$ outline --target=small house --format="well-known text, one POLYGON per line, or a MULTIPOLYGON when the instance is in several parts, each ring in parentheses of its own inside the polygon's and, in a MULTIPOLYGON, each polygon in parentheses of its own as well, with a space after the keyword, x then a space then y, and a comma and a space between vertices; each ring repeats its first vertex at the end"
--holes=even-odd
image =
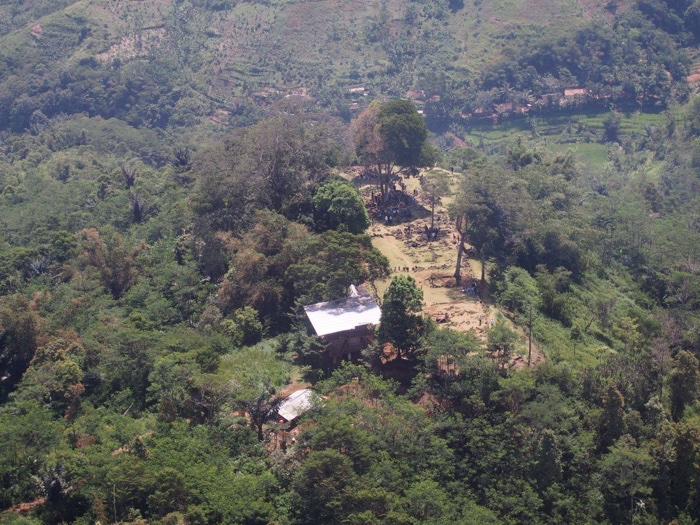
POLYGON ((412 101, 416 102, 417 101, 423 102, 425 100, 426 96, 424 90, 412 89, 408 91, 407 91, 405 95, 405 98, 412 101))
POLYGON ((495 108, 497 112, 498 113, 503 115, 504 114, 508 114, 514 111, 514 105, 511 103, 502 103, 496 105, 495 108))
POLYGON ((295 392, 284 400, 280 405, 278 409, 278 414, 281 420, 285 423, 293 423, 302 415, 312 407, 313 393, 311 389, 303 389, 295 392))
POLYGON ((564 92, 564 96, 567 97, 584 96, 588 94, 588 90, 586 88, 575 86, 565 88, 564 92))
POLYGON ((373 297, 366 293, 359 293, 355 287, 351 285, 349 296, 343 299, 309 305, 303 308, 316 334, 326 345, 327 358, 330 364, 335 365, 344 359, 353 360, 357 358, 362 350, 370 344, 374 336, 373 327, 380 323, 381 311, 373 297))

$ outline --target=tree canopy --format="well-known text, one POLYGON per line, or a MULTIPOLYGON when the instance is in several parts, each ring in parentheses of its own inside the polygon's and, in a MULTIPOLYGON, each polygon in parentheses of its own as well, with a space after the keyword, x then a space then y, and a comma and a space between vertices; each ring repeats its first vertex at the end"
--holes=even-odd
POLYGON ((385 525, 616 523, 698 525, 700 510, 700 104, 696 91, 700 0, 641 0, 542 2, 429 1, 319 3, 222 0, 141 2, 34 0, 0 4, 0 523, 170 525, 354 524, 385 525), (381 326, 348 343, 368 346, 357 361, 328 369, 329 339, 315 336, 303 306, 346 297, 349 284, 358 284, 381 300, 381 326), (319 394, 300 418, 285 422, 277 416, 280 402, 303 387, 319 394), (364 204, 373 192, 395 218, 397 222, 370 225, 364 204), (460 275, 477 280, 479 296, 461 293, 460 275), (439 225, 437 240, 426 245, 416 230, 439 225), (533 361, 521 358, 523 334, 531 336, 533 361), (437 208, 450 189, 448 226, 437 208), (456 282, 448 276, 454 254, 456 282))
POLYGON ((354 134, 357 154, 359 158, 372 172, 376 178, 381 193, 384 199, 392 180, 398 173, 409 172, 434 161, 434 153, 427 141, 428 132, 425 123, 411 102, 406 100, 394 100, 383 104, 373 103, 359 116, 354 126, 354 134))
POLYGON ((313 199, 317 229, 333 229, 358 234, 363 233, 370 225, 370 220, 361 197, 355 188, 343 181, 333 180, 320 185, 313 199))
POLYGON ((415 349, 424 324, 419 314, 422 308, 423 294, 417 285, 413 277, 406 275, 399 275, 394 277, 384 294, 381 306, 381 322, 379 330, 379 340, 383 343, 391 343, 397 351, 399 357, 415 349))

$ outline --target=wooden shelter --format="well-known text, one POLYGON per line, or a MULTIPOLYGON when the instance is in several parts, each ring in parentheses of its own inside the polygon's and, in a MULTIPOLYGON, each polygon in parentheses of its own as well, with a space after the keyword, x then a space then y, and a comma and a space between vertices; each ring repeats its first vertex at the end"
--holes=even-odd
POLYGON ((343 299, 313 304, 304 307, 305 312, 313 327, 316 334, 326 345, 326 351, 329 364, 336 365, 343 360, 353 360, 359 357, 359 353, 370 344, 374 336, 374 326, 380 322, 381 312, 375 300, 368 294, 358 292, 355 287, 351 285, 349 296, 343 299))

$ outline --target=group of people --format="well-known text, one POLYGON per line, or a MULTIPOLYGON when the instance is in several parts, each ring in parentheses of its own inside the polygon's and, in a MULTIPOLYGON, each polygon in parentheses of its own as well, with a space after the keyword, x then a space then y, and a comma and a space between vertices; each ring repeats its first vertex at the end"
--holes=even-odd
POLYGON ((415 202, 415 198, 399 190, 393 190, 386 194, 385 201, 382 205, 382 196, 373 192, 371 197, 373 205, 376 207, 376 211, 372 215, 374 219, 381 221, 388 225, 400 222, 406 219, 411 219, 412 215, 410 207, 415 202))
MULTIPOLYGON (((495 325, 495 319, 492 317, 490 321, 490 326, 492 329, 495 325)), ((483 318, 483 316, 479 316, 478 318, 479 324, 479 326, 482 326, 483 318)))
POLYGON ((374 182, 376 178, 374 174, 371 170, 363 170, 356 178, 356 180, 362 182, 374 182))
MULTIPOLYGON (((384 206, 398 206, 400 205, 409 206, 416 203, 415 195, 410 195, 403 190, 398 190, 394 187, 386 193, 384 201, 384 206)), ((382 206, 382 197, 381 193, 376 193, 372 192, 371 197, 373 204, 380 209, 382 206)))
POLYGON ((424 234, 425 232, 426 237, 429 241, 436 240, 439 236, 440 232, 440 228, 438 227, 433 227, 431 228, 426 225, 424 229, 424 234))
POLYGON ((473 280, 473 281, 472 285, 467 287, 467 286, 463 287, 461 291, 467 294, 480 295, 480 289, 479 285, 476 280, 473 280))
POLYGON ((411 211, 407 208, 399 208, 391 207, 384 210, 379 210, 374 214, 374 218, 384 222, 384 224, 389 225, 400 222, 402 219, 411 217, 411 211))

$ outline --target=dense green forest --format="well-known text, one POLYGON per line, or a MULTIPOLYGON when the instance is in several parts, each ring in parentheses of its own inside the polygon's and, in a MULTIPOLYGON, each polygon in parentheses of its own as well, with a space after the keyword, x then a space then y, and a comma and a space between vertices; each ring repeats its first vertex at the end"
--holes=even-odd
POLYGON ((207 0, 159 2, 19 0, 0 5, 0 523, 305 524, 589 523, 700 524, 700 101, 691 78, 700 34, 700 0, 490 2, 451 0, 332 2, 207 0), (433 199, 423 212, 433 222, 435 202, 443 198, 460 265, 464 253, 483 268, 484 296, 502 311, 483 340, 474 332, 441 327, 422 311, 423 291, 413 277, 395 274, 369 232, 373 222, 364 204, 389 203, 391 187, 421 173, 420 191, 433 199), (322 365, 325 350, 304 316, 303 305, 345 297, 350 284, 362 284, 381 301, 382 323, 360 361, 330 369, 322 365), (310 385, 319 397, 296 425, 281 424, 274 415, 290 386, 310 385), (528 333, 545 359, 534 367, 513 365, 526 347, 528 333))

